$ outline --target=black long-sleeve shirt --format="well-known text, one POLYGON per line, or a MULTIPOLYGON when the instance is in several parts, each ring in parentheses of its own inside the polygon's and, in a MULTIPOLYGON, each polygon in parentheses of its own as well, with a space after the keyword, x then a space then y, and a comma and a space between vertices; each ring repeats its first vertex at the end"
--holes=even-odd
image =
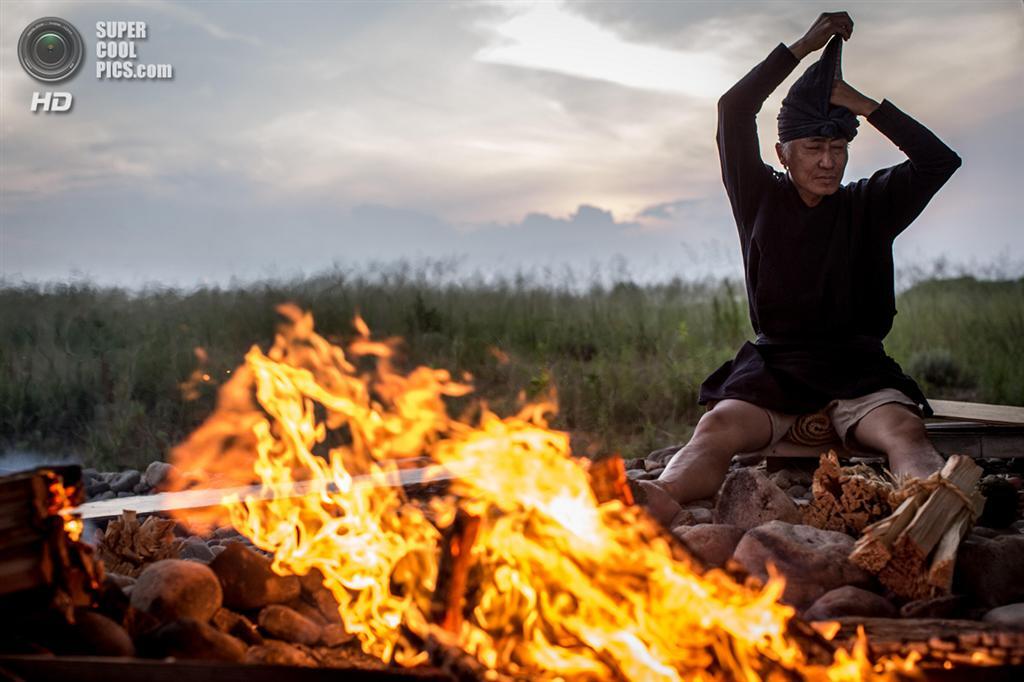
POLYGON ((791 73, 800 60, 781 42, 773 52, 720 98, 717 139, 724 182, 739 232, 752 327, 762 337, 760 343, 743 345, 736 359, 722 366, 701 386, 700 403, 730 397, 791 413, 814 412, 833 398, 852 398, 886 387, 898 388, 917 400, 928 414, 931 410, 919 388, 882 349, 881 341, 891 329, 895 310, 892 246, 894 238, 910 224, 961 164, 961 158, 926 128, 886 100, 866 119, 905 153, 909 160, 842 187, 812 207, 805 205, 789 178, 761 161, 755 118, 768 95, 791 73))

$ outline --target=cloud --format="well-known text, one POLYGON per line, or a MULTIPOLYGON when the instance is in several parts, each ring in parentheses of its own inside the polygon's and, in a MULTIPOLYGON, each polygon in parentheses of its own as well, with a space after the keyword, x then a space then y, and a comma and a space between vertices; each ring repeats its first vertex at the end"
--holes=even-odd
MULTIPOLYGON (((299 5, 214 3, 47 3, 47 9, 85 28, 101 18, 149 21, 150 37, 139 49, 145 62, 174 64, 173 83, 99 83, 86 67, 66 86, 75 94, 75 112, 65 117, 32 115, 26 104, 36 85, 11 58, 0 62, 3 152, 0 162, 0 275, 59 276, 73 266, 103 276, 187 278, 316 269, 341 253, 357 259, 459 253, 483 263, 578 262, 624 254, 644 262, 723 244, 723 261, 735 269, 734 232, 715 151, 715 93, 739 79, 780 41, 795 41, 814 17, 804 3, 571 3, 567 4, 311 3, 299 5), (701 81, 686 80, 693 59, 708 59, 701 81)), ((865 3, 850 6, 858 28, 844 51, 846 77, 869 96, 889 99, 948 141, 966 163, 923 215, 919 239, 913 227, 897 244, 902 250, 992 253, 1024 249, 1012 199, 1016 194, 1024 104, 1019 95, 1024 30, 1018 5, 979 2, 930 6, 925 31, 917 5, 865 3), (959 227, 966 221, 975 226, 969 240, 959 227)), ((868 124, 855 141, 846 180, 854 180, 906 157, 868 124)), ((0 2, 0 53, 12 55, 23 25, 40 14, 36 3, 0 2)), ((797 69, 767 101, 758 116, 762 157, 771 164, 777 108, 797 69)))

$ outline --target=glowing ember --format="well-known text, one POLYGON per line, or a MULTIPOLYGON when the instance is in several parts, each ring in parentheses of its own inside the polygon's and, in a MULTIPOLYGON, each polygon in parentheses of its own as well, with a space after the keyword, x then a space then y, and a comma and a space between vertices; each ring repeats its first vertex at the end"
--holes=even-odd
POLYGON ((784 586, 778 577, 762 588, 740 585, 717 569, 701 574, 680 548, 640 509, 617 500, 598 503, 588 478, 588 461, 572 457, 567 434, 549 429, 544 418, 552 405, 530 405, 513 417, 501 418, 483 408, 477 424, 449 417, 443 399, 470 391, 444 371, 420 367, 403 376, 392 369, 393 342, 373 341, 363 320, 355 320, 359 336, 345 351, 314 333, 312 317, 290 305, 279 310, 288 320, 267 354, 253 346, 240 370, 222 387, 218 409, 172 456, 182 470, 205 472, 201 483, 261 483, 263 495, 223 500, 232 524, 259 547, 274 553, 274 571, 303 575, 316 568, 338 601, 346 630, 358 637, 364 652, 405 665, 423 664, 428 656, 417 643, 429 639, 462 649, 489 668, 517 678, 590 680, 773 679, 851 680, 888 678, 914 669, 914 660, 869 663, 864 635, 852 652, 838 651, 832 663, 812 663, 787 626, 794 610, 777 602, 784 586), (431 617, 442 553, 470 551, 465 602, 449 631, 431 617), (424 502, 409 500, 394 482, 395 460, 419 456, 458 474, 447 495, 424 502), (443 538, 458 513, 479 521, 472 543, 448 546, 443 538), (294 497, 292 484, 312 480, 312 494, 294 497))
POLYGON ((64 523, 64 529, 68 536, 73 542, 77 542, 80 538, 84 529, 84 525, 80 517, 71 513, 71 509, 77 506, 74 499, 78 491, 73 485, 65 487, 60 476, 52 472, 46 471, 49 480, 48 515, 62 516, 64 523))

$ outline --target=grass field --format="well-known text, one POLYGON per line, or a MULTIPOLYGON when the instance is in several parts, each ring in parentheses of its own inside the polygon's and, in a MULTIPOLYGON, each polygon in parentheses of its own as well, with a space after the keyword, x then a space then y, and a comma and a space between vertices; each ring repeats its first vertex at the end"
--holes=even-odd
MULTIPOLYGON (((0 287, 0 449, 78 454, 86 463, 104 468, 139 466, 160 457, 202 420, 212 407, 216 385, 254 343, 267 347, 276 324, 275 304, 290 300, 314 312, 319 332, 339 340, 350 337, 352 316, 359 310, 376 335, 405 337, 406 367, 424 364, 473 374, 478 393, 501 415, 513 410, 518 392, 539 395, 557 386, 561 411, 554 426, 572 431, 578 451, 618 452, 631 457, 687 438, 703 409, 696 404, 698 384, 752 336, 742 284, 728 281, 580 287, 536 284, 524 278, 492 282, 445 283, 423 271, 394 268, 356 276, 335 273, 293 282, 185 292, 161 290, 134 292, 76 284, 0 287), (185 400, 179 386, 196 367, 195 347, 205 348, 210 382, 201 385, 197 399, 185 400), (511 362, 499 363, 495 347, 507 354, 511 362)), ((934 397, 1024 405, 1024 280, 988 281, 963 278, 923 280, 899 295, 895 328, 886 341, 888 352, 934 397)))

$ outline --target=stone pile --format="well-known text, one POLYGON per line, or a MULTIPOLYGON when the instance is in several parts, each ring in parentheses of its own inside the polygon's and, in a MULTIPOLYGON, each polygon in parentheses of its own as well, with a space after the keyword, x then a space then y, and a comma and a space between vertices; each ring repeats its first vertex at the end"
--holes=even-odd
MULTIPOLYGON (((858 534, 848 527, 841 531, 810 526, 807 522, 820 516, 811 510, 813 470, 793 459, 770 473, 766 464, 735 461, 716 498, 679 505, 668 501, 647 486, 632 485, 639 502, 649 504, 653 515, 709 567, 730 569, 767 580, 769 563, 787 580, 782 601, 791 605, 807 620, 824 620, 846 617, 883 618, 954 618, 984 620, 1024 628, 1024 493, 1020 469, 1024 470, 1022 460, 979 461, 990 474, 983 480, 985 489, 1000 491, 961 546, 955 570, 953 595, 909 602, 891 593, 872 575, 848 560, 858 534)), ((673 446, 627 462, 627 477, 632 481, 655 481, 679 446, 673 446)), ((860 467, 871 465, 880 473, 883 460, 861 462, 860 467)))

